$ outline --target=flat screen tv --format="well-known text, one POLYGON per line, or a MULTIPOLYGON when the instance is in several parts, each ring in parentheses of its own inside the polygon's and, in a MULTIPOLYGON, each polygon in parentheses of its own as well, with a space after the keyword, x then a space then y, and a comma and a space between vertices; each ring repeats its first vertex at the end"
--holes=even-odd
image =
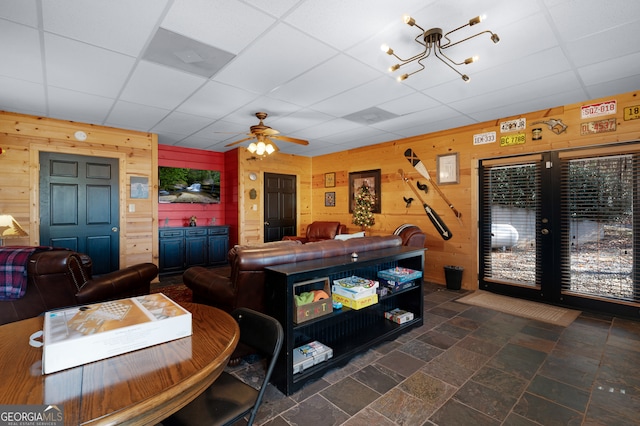
POLYGON ((186 168, 178 168, 159 166, 159 203, 189 203, 212 204, 220 203, 220 172, 211 170, 202 170, 186 168))

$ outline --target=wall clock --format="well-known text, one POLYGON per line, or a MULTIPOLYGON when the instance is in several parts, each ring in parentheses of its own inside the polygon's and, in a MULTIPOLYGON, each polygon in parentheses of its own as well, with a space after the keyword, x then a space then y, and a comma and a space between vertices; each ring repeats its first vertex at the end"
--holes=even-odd
POLYGON ((257 180, 257 174, 254 172, 250 172, 249 174, 249 178, 252 182, 253 181, 257 180))

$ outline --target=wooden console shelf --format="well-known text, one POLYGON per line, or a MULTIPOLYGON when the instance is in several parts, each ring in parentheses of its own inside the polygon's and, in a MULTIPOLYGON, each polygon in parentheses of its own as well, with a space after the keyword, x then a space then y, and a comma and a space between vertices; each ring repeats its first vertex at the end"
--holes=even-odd
POLYGON ((384 341, 391 340, 415 327, 423 326, 423 292, 422 279, 413 287, 381 297, 378 303, 358 310, 343 308, 323 316, 298 324, 294 323, 294 290, 297 283, 327 278, 331 281, 353 275, 377 280, 377 271, 399 266, 422 271, 424 263, 424 250, 407 246, 360 253, 358 259, 353 261, 350 256, 344 256, 266 267, 266 292, 268 313, 279 320, 283 327, 285 336, 283 346, 271 380, 284 394, 290 395, 312 380, 319 378, 328 370, 346 364, 351 358, 384 341), (333 352, 333 357, 298 373, 293 374, 293 352, 295 348, 316 340, 331 348, 333 352), (414 313, 414 320, 400 325, 384 318, 384 312, 398 308, 414 313))

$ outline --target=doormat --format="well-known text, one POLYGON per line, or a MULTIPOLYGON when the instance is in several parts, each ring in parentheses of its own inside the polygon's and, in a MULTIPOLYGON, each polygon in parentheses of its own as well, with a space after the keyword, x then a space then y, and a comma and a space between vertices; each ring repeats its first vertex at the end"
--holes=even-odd
POLYGON ((471 294, 455 300, 465 304, 487 308, 513 315, 536 320, 566 327, 570 325, 581 313, 581 311, 567 309, 536 302, 528 301, 479 290, 471 294))

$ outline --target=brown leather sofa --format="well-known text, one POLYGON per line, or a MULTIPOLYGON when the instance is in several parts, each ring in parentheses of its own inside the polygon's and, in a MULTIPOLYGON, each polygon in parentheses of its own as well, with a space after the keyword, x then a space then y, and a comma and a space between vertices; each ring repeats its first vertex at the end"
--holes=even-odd
POLYGON ((314 242, 332 239, 334 239, 336 235, 346 233, 346 226, 334 221, 314 221, 307 227, 305 236, 287 236, 283 237, 283 240, 293 240, 298 241, 304 244, 310 242, 314 242))
POLYGON ((236 246, 230 250, 228 258, 231 268, 230 276, 224 276, 213 270, 202 267, 191 267, 183 273, 183 283, 193 291, 193 301, 217 307, 231 313, 237 307, 245 307, 265 313, 264 286, 265 275, 264 269, 269 266, 337 256, 348 255, 354 252, 360 252, 400 246, 406 241, 407 245, 420 247, 418 243, 419 239, 416 229, 406 229, 414 237, 410 237, 401 232, 399 235, 360 237, 343 241, 334 239, 302 244, 295 240, 283 241, 262 244, 258 246, 236 246))
POLYGON ((426 239, 426 235, 418 226, 411 224, 403 224, 394 231, 394 235, 399 235, 402 239, 402 246, 417 247, 421 248, 425 247, 426 239))
POLYGON ((47 311, 64 307, 149 294, 151 281, 157 276, 158 270, 157 266, 151 263, 139 264, 93 278, 91 272, 92 263, 89 256, 68 250, 37 251, 29 259, 27 266, 27 286, 25 295, 21 299, 0 301, 0 325, 37 316, 47 311))

